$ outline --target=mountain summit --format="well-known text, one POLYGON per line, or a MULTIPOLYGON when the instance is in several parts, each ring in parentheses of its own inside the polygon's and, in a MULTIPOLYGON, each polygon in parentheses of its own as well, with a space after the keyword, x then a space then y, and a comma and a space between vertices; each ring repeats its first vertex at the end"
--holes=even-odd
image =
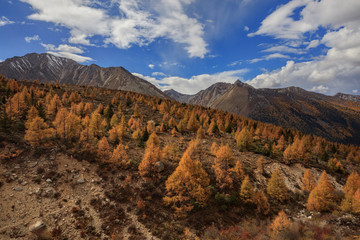
POLYGON ((68 84, 94 86, 120 90, 131 91, 157 97, 167 97, 166 95, 150 83, 132 74, 122 67, 115 67, 103 68, 95 64, 89 65, 82 65, 70 59, 59 57, 46 53, 42 54, 32 53, 21 57, 16 57, 10 58, 0 63, 0 73, 7 77, 22 80, 26 79, 31 80, 39 79, 42 82, 54 82, 58 80, 62 83, 68 84))

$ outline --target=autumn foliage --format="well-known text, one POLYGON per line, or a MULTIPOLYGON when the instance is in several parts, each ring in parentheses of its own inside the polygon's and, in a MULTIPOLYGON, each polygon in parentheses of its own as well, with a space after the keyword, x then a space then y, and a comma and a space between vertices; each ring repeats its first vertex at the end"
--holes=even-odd
POLYGON ((304 174, 304 176, 302 180, 303 185, 302 188, 304 191, 309 193, 315 188, 316 184, 315 180, 310 170, 308 169, 307 169, 304 174))
POLYGON ((183 215, 190 212, 195 206, 203 207, 205 206, 210 195, 208 188, 210 181, 209 176, 202 167, 200 160, 198 143, 191 141, 187 149, 182 157, 176 170, 170 175, 165 184, 166 186, 167 194, 164 198, 165 203, 173 207, 178 215, 183 215))
POLYGON ((335 189, 331 182, 330 181, 326 172, 325 170, 320 177, 320 178, 317 185, 316 186, 311 192, 309 196, 307 205, 307 209, 313 211, 317 211, 321 212, 328 211, 335 209, 336 205, 336 200, 335 189))
POLYGON ((287 216, 284 211, 280 211, 277 217, 275 218, 270 226, 271 232, 272 230, 272 235, 275 236, 284 231, 285 231, 290 228, 292 224, 288 217, 287 216))
POLYGON ((267 192, 270 197, 271 198, 279 201, 282 203, 283 203, 289 199, 288 193, 288 189, 286 185, 285 184, 283 177, 281 175, 279 170, 277 168, 272 174, 270 179, 269 180, 267 188, 267 192))

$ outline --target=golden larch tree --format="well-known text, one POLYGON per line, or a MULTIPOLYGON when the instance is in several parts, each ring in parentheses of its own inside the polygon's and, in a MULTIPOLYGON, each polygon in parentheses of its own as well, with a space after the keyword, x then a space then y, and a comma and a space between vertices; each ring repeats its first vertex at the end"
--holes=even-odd
POLYGON ((54 133, 53 129, 49 128, 48 124, 44 122, 44 118, 43 120, 42 118, 37 116, 27 124, 28 128, 24 137, 26 141, 28 141, 31 145, 35 146, 39 146, 51 137, 52 137, 54 133))
POLYGON ((214 163, 212 167, 214 171, 217 183, 217 184, 220 188, 221 189, 226 189, 224 188, 232 189, 233 185, 233 179, 231 178, 231 174, 230 170, 231 166, 234 166, 234 158, 231 151, 230 147, 227 145, 223 145, 218 148, 218 149, 216 153, 216 157, 214 161, 214 163))
POLYGON ((356 190, 360 188, 360 177, 357 172, 352 172, 348 177, 345 185, 343 191, 345 195, 352 195, 354 194, 356 190))
POLYGON ((105 162, 109 162, 112 152, 110 146, 106 137, 103 137, 98 143, 97 155, 100 161, 105 162))
POLYGON ((360 214, 360 188, 354 193, 352 206, 352 210, 351 212, 358 215, 360 214))
POLYGON ((235 135, 235 138, 237 146, 238 148, 239 146, 240 151, 244 151, 249 150, 252 142, 252 138, 251 134, 247 128, 243 128, 240 132, 239 130, 235 135))
POLYGON ((245 202, 253 202, 254 198, 254 193, 255 195, 254 189, 251 183, 248 175, 247 175, 241 185, 240 194, 240 198, 245 202))
POLYGON ((336 200, 335 189, 333 185, 329 179, 327 174, 324 170, 319 180, 317 185, 311 192, 309 196, 307 205, 307 209, 311 211, 317 211, 321 212, 330 211, 336 208, 336 200))
POLYGON ((271 231, 273 236, 275 236, 282 232, 287 230, 288 229, 292 226, 292 223, 287 216, 284 211, 280 211, 277 216, 273 221, 271 225, 270 226, 271 231))
POLYGON ((257 208, 257 213, 265 215, 269 214, 270 210, 270 206, 267 198, 263 191, 257 191, 254 196, 254 203, 256 204, 257 208))
POLYGON ((187 129, 191 131, 192 131, 196 132, 199 127, 199 123, 196 117, 196 112, 193 110, 188 121, 187 125, 187 129))
POLYGON ((316 184, 314 177, 311 172, 310 169, 307 169, 304 174, 303 178, 302 179, 303 187, 302 185, 302 190, 308 193, 309 193, 315 188, 316 184))
POLYGON ((272 174, 267 187, 267 192, 270 197, 271 198, 279 201, 282 203, 288 200, 289 199, 288 190, 283 178, 281 175, 279 170, 277 168, 272 174))
POLYGON ((155 180, 159 177, 158 174, 158 165, 157 167, 158 162, 162 160, 162 157, 161 152, 159 148, 159 140, 155 132, 153 132, 150 136, 146 143, 146 146, 145 153, 142 160, 139 165, 139 173, 144 179, 148 180, 150 179, 155 180))
POLYGON ((80 134, 82 130, 81 122, 81 118, 77 115, 74 113, 70 112, 67 117, 66 119, 67 135, 68 141, 78 140, 80 138, 80 134))
POLYGON ((100 138, 104 133, 104 129, 102 124, 103 120, 100 114, 96 111, 94 111, 91 115, 90 123, 89 127, 90 131, 90 134, 95 137, 100 138))
POLYGON ((194 208, 194 206, 204 207, 206 205, 207 201, 210 196, 210 192, 208 188, 210 181, 209 177, 205 170, 204 170, 200 161, 199 152, 199 147, 197 143, 191 140, 187 149, 182 157, 176 170, 170 175, 165 184, 167 192, 167 194, 164 198, 165 204, 172 206, 175 210, 178 216, 184 216, 194 208))
POLYGON ((67 138, 67 122, 66 120, 69 113, 68 112, 66 109, 67 108, 61 108, 57 113, 54 121, 53 122, 54 125, 56 130, 56 135, 61 139, 65 141, 67 138))
POLYGON ((353 212, 354 204, 356 205, 355 198, 355 193, 359 188, 360 190, 360 178, 358 174, 354 172, 348 176, 348 177, 345 185, 343 191, 345 195, 344 199, 342 200, 341 207, 342 210, 348 212, 353 212))
POLYGON ((27 116, 27 120, 31 120, 30 121, 34 119, 35 117, 39 116, 39 113, 35 106, 31 106, 28 112, 27 116))
POLYGON ((128 168, 130 164, 130 162, 127 154, 123 145, 124 144, 119 143, 117 147, 114 150, 112 156, 110 160, 110 162, 120 166, 123 168, 128 168))

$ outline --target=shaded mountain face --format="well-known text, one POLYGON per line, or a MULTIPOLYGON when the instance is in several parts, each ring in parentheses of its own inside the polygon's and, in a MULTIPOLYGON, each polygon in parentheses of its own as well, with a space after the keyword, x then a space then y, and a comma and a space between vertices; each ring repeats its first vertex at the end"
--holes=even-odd
POLYGON ((6 77, 21 80, 33 80, 38 79, 42 82, 54 82, 59 79, 60 83, 68 84, 94 86, 120 90, 132 91, 152 96, 163 97, 167 97, 165 94, 150 83, 140 78, 133 75, 125 69, 121 67, 115 67, 103 68, 93 64, 88 66, 79 64, 76 62, 70 59, 58 57, 48 54, 40 54, 32 53, 21 57, 14 57, 0 63, 0 73, 6 77))
POLYGON ((343 94, 338 94, 334 96, 328 96, 312 92, 296 87, 291 87, 279 89, 256 89, 244 83, 238 81, 233 84, 221 83, 217 83, 206 89, 190 97, 187 103, 195 104, 223 110, 264 122, 271 123, 289 128, 295 128, 305 133, 318 135, 332 141, 355 144, 360 145, 360 104, 358 96, 343 94))

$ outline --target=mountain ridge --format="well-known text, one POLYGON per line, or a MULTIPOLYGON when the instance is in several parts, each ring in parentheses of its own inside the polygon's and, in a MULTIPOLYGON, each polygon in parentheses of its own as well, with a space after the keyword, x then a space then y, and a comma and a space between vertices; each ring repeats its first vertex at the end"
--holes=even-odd
POLYGON ((167 98, 165 94, 150 83, 136 76, 132 75, 129 71, 122 67, 113 67, 103 68, 95 64, 87 65, 80 64, 73 60, 67 58, 59 57, 46 53, 39 54, 35 53, 29 53, 24 56, 9 58, 0 63, 0 73, 9 78, 21 80, 33 80, 38 79, 42 82, 54 82, 58 80, 60 83, 78 85, 83 85, 101 87, 120 90, 130 91, 158 97, 167 98))
POLYGON ((239 80, 232 84, 228 83, 216 83, 206 89, 201 91, 196 94, 189 97, 186 103, 223 110, 259 121, 270 123, 289 128, 293 128, 304 132, 308 134, 313 134, 324 137, 329 140, 360 145, 360 138, 356 133, 360 131, 360 102, 356 95, 343 94, 339 93, 334 96, 330 96, 305 90, 299 87, 290 86, 290 87, 276 89, 262 88, 257 89, 239 80))

